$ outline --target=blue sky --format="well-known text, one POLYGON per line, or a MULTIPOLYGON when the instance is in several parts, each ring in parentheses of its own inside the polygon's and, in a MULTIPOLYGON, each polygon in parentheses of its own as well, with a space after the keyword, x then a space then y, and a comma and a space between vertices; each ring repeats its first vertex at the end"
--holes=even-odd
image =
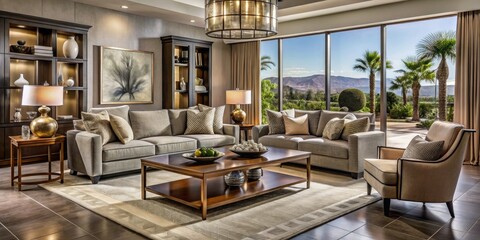
MULTIPOLYGON (((387 26, 387 59, 391 61, 394 69, 387 71, 387 77, 392 78, 397 75, 393 71, 402 68, 402 64, 401 60, 407 57, 416 55, 416 46, 418 42, 430 33, 452 30, 455 31, 456 27, 456 16, 441 18, 406 23, 392 24, 387 26)), ((331 75, 361 78, 368 77, 365 73, 357 72, 352 69, 355 64, 355 59, 361 57, 365 50, 373 50, 380 51, 380 27, 374 27, 347 31, 337 32, 331 34, 332 71, 331 75)), ((291 38, 287 38, 283 40, 283 70, 284 76, 307 76, 324 73, 324 34, 313 35, 291 38)), ((277 41, 263 41, 261 47, 261 56, 267 55, 272 57, 276 66, 260 73, 262 78, 277 76, 277 41)), ((453 83, 455 70, 453 61, 449 61, 450 73, 449 78, 449 82, 453 83)), ((435 69, 438 65, 438 61, 434 65, 435 69)))

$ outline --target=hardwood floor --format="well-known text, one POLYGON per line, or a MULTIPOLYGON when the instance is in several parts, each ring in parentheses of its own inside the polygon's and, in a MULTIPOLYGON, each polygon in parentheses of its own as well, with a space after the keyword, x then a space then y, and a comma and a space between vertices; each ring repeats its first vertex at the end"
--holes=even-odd
MULTIPOLYGON (((451 219, 445 204, 425 204, 392 200, 390 217, 384 217, 383 212, 382 201, 372 204, 292 238, 298 240, 323 239, 462 239, 468 240, 479 239, 480 233, 480 167, 465 165, 462 169, 455 197, 454 205, 456 218, 451 219)), ((145 238, 60 196, 35 186, 25 187, 26 191, 18 192, 10 187, 10 173, 8 168, 0 168, 0 240, 7 239, 107 239, 143 239, 145 238)), ((26 165, 22 169, 26 172, 45 169, 45 163, 26 165)), ((53 165, 54 169, 58 165, 56 161, 53 165)))

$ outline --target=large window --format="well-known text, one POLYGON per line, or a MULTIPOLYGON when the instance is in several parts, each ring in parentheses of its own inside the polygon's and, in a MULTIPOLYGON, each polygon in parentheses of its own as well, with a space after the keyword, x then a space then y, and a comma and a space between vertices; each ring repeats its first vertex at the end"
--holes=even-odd
POLYGON ((266 124, 266 111, 267 109, 279 111, 279 96, 278 87, 279 83, 278 68, 278 40, 271 40, 269 41, 261 41, 261 70, 260 74, 261 80, 261 96, 262 102, 261 106, 262 110, 262 122, 266 124))
POLYGON ((282 69, 283 73, 283 109, 289 109, 293 108, 310 110, 326 108, 325 101, 325 34, 315 35, 283 39, 282 59, 283 63, 282 69))

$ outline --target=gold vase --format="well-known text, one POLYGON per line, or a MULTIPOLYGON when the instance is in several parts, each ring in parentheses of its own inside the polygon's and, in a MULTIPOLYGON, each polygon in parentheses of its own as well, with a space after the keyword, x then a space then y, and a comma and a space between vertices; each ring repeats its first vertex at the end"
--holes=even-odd
POLYGON ((240 105, 236 105, 236 107, 231 113, 231 119, 237 124, 242 124, 246 117, 246 113, 240 108, 240 105))
POLYGON ((49 111, 50 113, 50 108, 44 105, 38 108, 39 113, 40 111, 40 116, 34 119, 30 124, 30 128, 33 134, 38 137, 42 138, 46 138, 54 136, 56 133, 58 128, 58 124, 56 120, 48 116, 49 111))

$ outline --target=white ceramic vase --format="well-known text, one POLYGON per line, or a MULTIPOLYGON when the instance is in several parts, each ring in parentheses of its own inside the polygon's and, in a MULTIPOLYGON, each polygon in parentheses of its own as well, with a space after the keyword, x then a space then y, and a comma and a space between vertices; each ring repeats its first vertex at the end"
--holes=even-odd
POLYGON ((23 74, 20 74, 20 76, 14 83, 15 86, 19 87, 23 87, 25 85, 29 85, 29 82, 25 79, 23 74))
POLYGON ((64 42, 63 47, 63 52, 65 57, 68 58, 74 59, 77 58, 79 50, 79 48, 78 44, 75 40, 74 36, 70 36, 69 39, 64 42))
POLYGON ((66 86, 69 87, 70 87, 74 86, 75 82, 71 77, 66 81, 66 86))

